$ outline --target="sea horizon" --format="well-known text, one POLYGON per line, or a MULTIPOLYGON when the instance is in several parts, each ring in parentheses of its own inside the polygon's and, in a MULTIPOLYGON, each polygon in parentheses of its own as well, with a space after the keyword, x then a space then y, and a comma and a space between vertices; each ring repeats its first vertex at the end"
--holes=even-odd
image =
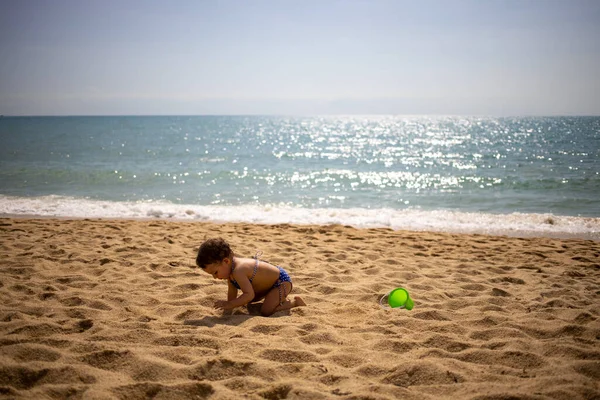
POLYGON ((161 114, 151 113, 101 114, 81 113, 83 114, 0 114, 3 118, 51 118, 55 117, 59 118, 80 117, 378 117, 382 116, 395 117, 470 117, 493 118, 555 118, 566 117, 599 118, 600 114, 559 113, 555 114, 546 114, 530 113, 516 114, 472 113, 409 113, 405 114, 399 113, 333 113, 329 114, 307 113, 202 113, 171 113, 161 114))

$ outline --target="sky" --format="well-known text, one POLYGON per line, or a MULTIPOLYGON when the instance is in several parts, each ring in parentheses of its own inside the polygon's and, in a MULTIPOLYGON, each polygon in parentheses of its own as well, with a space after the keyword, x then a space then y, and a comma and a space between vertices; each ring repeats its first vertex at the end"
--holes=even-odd
POLYGON ((0 115, 220 115, 243 114, 284 115, 381 114, 410 115, 600 115, 600 0, 479 0, 475 1, 443 0, 406 1, 400 0, 171 0, 0 0, 0 115))

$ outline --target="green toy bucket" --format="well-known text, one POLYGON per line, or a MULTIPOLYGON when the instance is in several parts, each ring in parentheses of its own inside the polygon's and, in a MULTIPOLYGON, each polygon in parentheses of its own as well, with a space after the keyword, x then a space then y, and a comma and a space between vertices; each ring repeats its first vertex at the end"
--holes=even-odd
POLYGON ((407 290, 403 288, 396 288, 387 294, 383 296, 380 300, 380 305, 384 308, 404 308, 408 310, 412 310, 414 306, 414 302, 411 298, 407 290), (383 305, 384 299, 387 305, 383 305))

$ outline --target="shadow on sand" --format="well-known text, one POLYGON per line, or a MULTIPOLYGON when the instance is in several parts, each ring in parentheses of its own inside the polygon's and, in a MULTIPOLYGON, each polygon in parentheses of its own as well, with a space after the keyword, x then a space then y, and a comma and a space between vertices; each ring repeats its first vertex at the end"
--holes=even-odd
MULTIPOLYGON (((212 327, 216 325, 238 325, 252 318, 261 317, 260 310, 261 304, 251 304, 247 306, 248 314, 242 313, 236 313, 232 314, 226 312, 222 315, 218 316, 206 316, 200 319, 184 320, 183 325, 201 326, 212 327)), ((278 312, 267 318, 276 318, 290 315, 289 309, 285 311, 278 312)))
POLYGON ((216 325, 238 325, 247 320, 257 316, 251 315, 244 314, 246 315, 234 315, 212 316, 207 316, 200 319, 184 320, 183 323, 185 325, 200 326, 212 327, 216 325))

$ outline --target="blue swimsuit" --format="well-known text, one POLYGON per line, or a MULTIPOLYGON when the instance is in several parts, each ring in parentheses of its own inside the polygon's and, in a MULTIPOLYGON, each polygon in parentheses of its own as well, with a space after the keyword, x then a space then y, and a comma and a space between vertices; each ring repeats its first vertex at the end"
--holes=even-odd
MULTIPOLYGON (((281 285, 284 282, 289 282, 293 285, 290 277, 288 273, 281 267, 277 266, 280 272, 278 280, 274 284, 271 289, 275 288, 279 288, 279 294, 280 304, 282 303, 282 299, 289 293, 285 294, 285 287, 281 285), (283 293, 281 292, 283 288, 283 293)), ((252 276, 249 280, 251 284, 258 270, 259 256, 263 253, 258 251, 254 258, 256 260, 252 276)), ((237 281, 230 277, 230 281, 235 288, 242 290, 237 282, 237 281)), ((231 274, 235 267, 232 263, 231 274)))

